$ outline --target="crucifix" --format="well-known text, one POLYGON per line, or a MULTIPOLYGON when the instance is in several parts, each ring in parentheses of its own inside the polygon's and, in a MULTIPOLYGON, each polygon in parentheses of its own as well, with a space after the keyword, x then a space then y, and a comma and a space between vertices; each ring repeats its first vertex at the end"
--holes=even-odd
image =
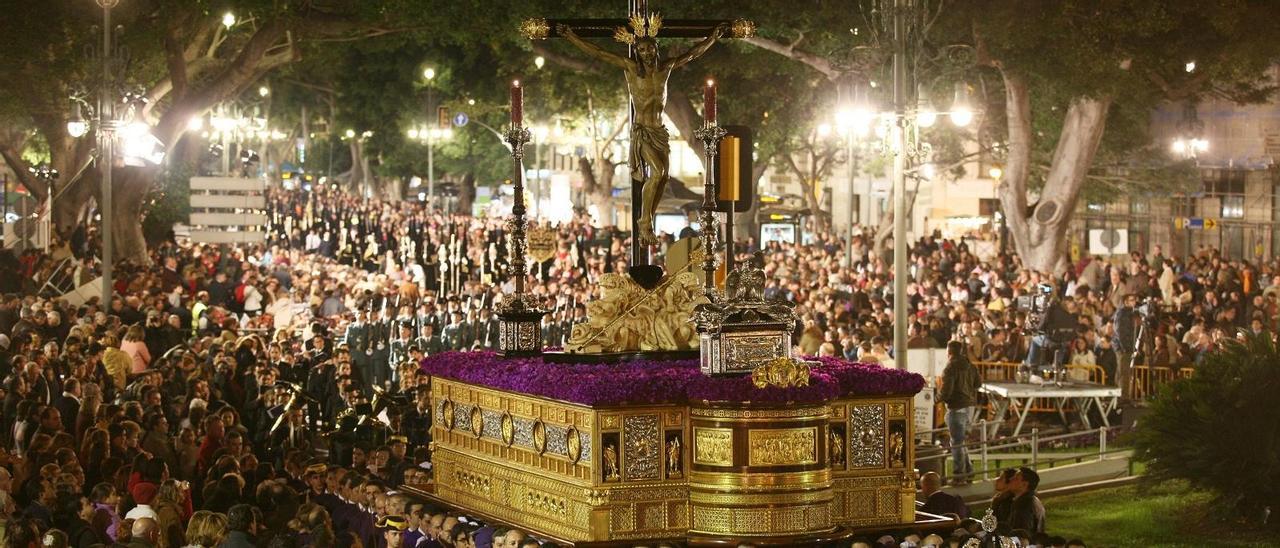
POLYGON ((663 275, 661 267, 650 264, 650 249, 659 242, 653 230, 656 210, 667 185, 670 153, 669 134, 661 120, 667 98, 667 82, 672 71, 704 55, 718 39, 728 34, 740 39, 754 34, 754 24, 744 20, 663 20, 659 15, 648 12, 647 0, 629 0, 629 19, 535 19, 524 21, 520 31, 533 40, 562 36, 576 47, 596 59, 623 70, 631 99, 631 121, 629 162, 632 182, 632 223, 633 229, 630 277, 647 290, 656 287, 663 275), (656 40, 660 30, 664 38, 703 38, 697 44, 682 54, 672 58, 662 58, 656 40), (629 46, 625 56, 609 52, 584 38, 610 37, 629 46))

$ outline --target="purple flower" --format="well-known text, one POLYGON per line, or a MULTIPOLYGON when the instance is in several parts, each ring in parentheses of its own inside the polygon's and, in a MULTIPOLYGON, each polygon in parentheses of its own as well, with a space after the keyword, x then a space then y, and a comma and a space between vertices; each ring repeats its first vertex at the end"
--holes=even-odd
POLYGON ((501 390, 521 393, 590 406, 604 406, 658 404, 681 404, 698 400, 752 402, 774 404, 793 402, 815 402, 860 395, 913 395, 925 386, 921 375, 874 365, 852 363, 832 358, 817 358, 819 363, 812 368, 809 386, 788 388, 756 388, 748 376, 708 377, 701 374, 697 360, 679 360, 663 361, 639 360, 613 364, 563 364, 546 362, 540 357, 505 359, 494 352, 447 352, 423 359, 421 370, 427 374, 501 390))

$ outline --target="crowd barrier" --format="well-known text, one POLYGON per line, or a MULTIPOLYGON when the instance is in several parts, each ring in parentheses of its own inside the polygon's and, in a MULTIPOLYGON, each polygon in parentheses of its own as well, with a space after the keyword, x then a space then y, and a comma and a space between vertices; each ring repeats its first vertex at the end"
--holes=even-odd
POLYGON ((1178 379, 1191 376, 1194 372, 1194 368, 1190 367, 1135 366, 1131 383, 1131 392, 1134 399, 1142 400, 1154 395, 1161 386, 1178 379))
MULTIPOLYGON (((1133 399, 1142 400, 1152 396, 1164 385, 1174 380, 1190 376, 1195 370, 1191 367, 1164 367, 1139 365, 1134 367, 1131 383, 1131 391, 1133 399)), ((983 382, 1014 382, 1021 362, 974 362, 980 373, 983 382)), ((1072 379, 1099 384, 1107 384, 1110 380, 1102 367, 1095 365, 1066 365, 1067 372, 1072 379)), ((1059 412, 1054 402, 1046 399, 1038 399, 1033 401, 1030 412, 1059 412)), ((935 410, 935 424, 942 424, 946 407, 939 402, 935 410)), ((936 377, 935 386, 942 387, 941 377, 936 377)), ((1072 404, 1068 404, 1067 411, 1073 410, 1072 404)))

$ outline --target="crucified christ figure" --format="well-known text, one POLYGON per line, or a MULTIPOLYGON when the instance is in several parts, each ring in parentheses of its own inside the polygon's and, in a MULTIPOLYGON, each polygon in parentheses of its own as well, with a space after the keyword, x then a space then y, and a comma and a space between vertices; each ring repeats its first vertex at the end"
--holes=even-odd
POLYGON ((615 39, 635 46, 636 59, 611 53, 577 36, 571 28, 565 25, 556 25, 557 33, 594 58, 623 69, 634 108, 629 159, 633 183, 642 185, 642 202, 636 233, 641 242, 647 245, 655 245, 659 243, 653 229, 657 206, 668 182, 669 160, 669 135, 661 120, 667 98, 667 82, 673 70, 690 62, 706 53, 714 43, 730 29, 729 23, 718 24, 711 34, 685 53, 672 59, 663 59, 654 38, 662 21, 656 16, 642 18, 632 17, 631 24, 634 33, 620 27, 615 34, 615 39))

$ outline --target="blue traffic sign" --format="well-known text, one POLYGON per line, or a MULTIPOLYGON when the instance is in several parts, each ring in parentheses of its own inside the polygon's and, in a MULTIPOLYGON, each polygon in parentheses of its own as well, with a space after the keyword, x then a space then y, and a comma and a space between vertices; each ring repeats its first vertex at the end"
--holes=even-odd
POLYGON ((468 124, 469 118, 466 113, 460 112, 454 116, 453 120, 453 124, 458 127, 462 127, 468 124))

